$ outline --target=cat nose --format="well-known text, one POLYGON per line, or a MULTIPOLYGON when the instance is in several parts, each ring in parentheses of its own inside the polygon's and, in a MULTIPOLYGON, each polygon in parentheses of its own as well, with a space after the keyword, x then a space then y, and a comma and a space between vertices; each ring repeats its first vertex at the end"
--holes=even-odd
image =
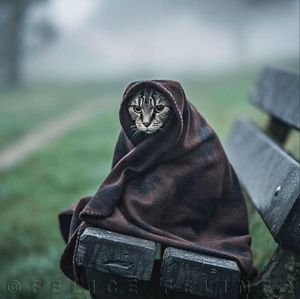
POLYGON ((143 121, 144 126, 147 127, 150 125, 151 121, 143 121))

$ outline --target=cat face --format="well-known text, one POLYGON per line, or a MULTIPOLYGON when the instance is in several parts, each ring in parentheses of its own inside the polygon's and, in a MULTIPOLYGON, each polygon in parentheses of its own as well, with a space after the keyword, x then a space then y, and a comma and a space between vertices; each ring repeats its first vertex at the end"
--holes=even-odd
POLYGON ((134 136, 142 132, 146 134, 154 134, 155 132, 164 130, 162 127, 167 121, 171 112, 169 102, 164 95, 157 91, 152 89, 143 89, 135 95, 129 103, 128 108, 129 113, 135 124, 132 129, 134 132, 134 136))

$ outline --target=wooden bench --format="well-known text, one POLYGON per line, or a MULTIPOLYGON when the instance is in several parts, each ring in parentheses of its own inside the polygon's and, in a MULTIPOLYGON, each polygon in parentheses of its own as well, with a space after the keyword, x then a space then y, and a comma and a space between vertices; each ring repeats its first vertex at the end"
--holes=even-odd
POLYGON ((292 129, 297 129, 298 147, 299 151, 300 108, 299 89, 299 74, 284 70, 267 68, 262 73, 251 93, 251 101, 269 115, 268 123, 263 131, 250 120, 243 118, 237 120, 226 143, 226 150, 242 184, 257 210, 261 216, 275 241, 279 244, 270 262, 258 277, 251 283, 250 298, 263 298, 267 299, 284 298, 300 298, 300 177, 299 162, 289 153, 285 151, 284 146, 292 129))
MULTIPOLYGON (((273 69, 265 69, 251 95, 251 100, 271 116, 265 132, 261 130, 250 121, 244 118, 237 120, 226 143, 226 151, 244 187, 274 238, 279 245, 272 259, 264 270, 246 291, 245 298, 300 298, 300 232, 299 163, 281 147, 286 140, 291 128, 299 130, 299 76, 291 72, 273 69), (283 297, 287 294, 293 294, 289 297, 283 297)), ((126 298, 181 298, 203 298, 235 299, 240 297, 241 289, 239 267, 235 262, 224 259, 194 253, 174 248, 162 248, 153 242, 103 230, 98 228, 87 228, 81 237, 77 257, 77 263, 85 268, 91 295, 95 299, 126 298)))

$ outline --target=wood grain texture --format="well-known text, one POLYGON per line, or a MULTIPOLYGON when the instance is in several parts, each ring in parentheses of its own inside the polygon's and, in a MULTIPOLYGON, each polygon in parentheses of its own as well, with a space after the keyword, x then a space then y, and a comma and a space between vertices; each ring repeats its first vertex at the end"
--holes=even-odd
POLYGON ((169 289, 201 296, 207 298, 228 298, 233 299, 238 298, 239 288, 240 271, 236 262, 219 258, 213 257, 173 248, 167 248, 164 253, 162 264, 161 282, 161 286, 169 289))
POLYGON ((88 227, 81 236, 77 256, 77 264, 89 268, 97 269, 102 272, 120 275, 129 278, 147 281, 151 279, 152 272, 156 253, 156 246, 154 242, 108 231, 98 228, 88 227))
MULTIPOLYGON (((161 291, 158 284, 155 280, 147 281, 143 281, 135 279, 131 279, 114 274, 104 273, 92 268, 86 268, 86 275, 89 286, 90 295, 91 295, 93 299, 118 299, 116 298, 125 299, 157 299, 161 298, 161 291)), ((159 276, 159 273, 156 275, 159 276)))
POLYGON ((300 111, 299 88, 299 74, 295 73, 291 71, 273 68, 266 68, 261 74, 256 84, 251 93, 251 100, 265 111, 272 116, 281 120, 296 129, 300 130, 300 116, 299 111, 300 111))
POLYGON ((299 196, 300 180, 300 174, 299 163, 286 153, 268 137, 261 132, 254 124, 245 119, 241 119, 236 122, 227 141, 225 148, 230 160, 242 183, 275 239, 284 247, 299 252, 299 245, 294 246, 299 238, 299 217, 288 223, 288 216, 294 214, 293 210, 296 206, 296 201, 299 196), (290 238, 281 238, 288 230, 294 231, 295 233, 290 234, 290 238))
POLYGON ((283 227, 280 230, 278 234, 277 239, 281 245, 282 243, 284 248, 285 244, 289 244, 287 248, 299 254, 300 252, 300 197, 298 197, 298 198, 284 223, 283 227))

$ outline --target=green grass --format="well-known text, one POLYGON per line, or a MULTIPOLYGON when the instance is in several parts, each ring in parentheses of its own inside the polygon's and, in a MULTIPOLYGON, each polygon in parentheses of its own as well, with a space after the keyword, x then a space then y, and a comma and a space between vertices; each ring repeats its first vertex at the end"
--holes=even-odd
POLYGON ((250 233, 252 237, 252 249, 254 264, 258 270, 262 270, 266 265, 269 261, 272 254, 277 246, 273 238, 262 219, 259 214, 255 211, 251 216, 250 227, 250 233))
POLYGON ((231 75, 213 80, 188 83, 185 84, 187 97, 193 102, 201 114, 202 114, 217 133, 221 140, 224 141, 237 117, 247 116, 262 126, 266 120, 266 116, 254 106, 250 104, 249 97, 250 88, 255 84, 257 74, 253 73, 243 73, 239 76, 235 75, 231 75))
MULTIPOLYGON (((1 186, 0 191, 0 216, 1 220, 0 233, 0 298, 85 298, 86 293, 76 294, 72 291, 72 285, 61 273, 59 269, 59 258, 64 246, 58 228, 57 215, 60 210, 82 197, 93 193, 108 173, 110 168, 113 148, 120 128, 118 117, 118 106, 106 111, 100 111, 86 123, 28 159, 18 166, 0 175, 1 186), (8 281, 19 280, 22 284, 22 291, 13 295, 8 294, 6 287, 8 281), (60 281, 60 291, 56 294, 51 291, 51 285, 54 281, 60 281), (31 283, 37 279, 42 285, 33 295, 31 283)), ((184 80, 183 84, 189 99, 194 103, 223 140, 228 133, 234 119, 241 114, 249 114, 256 119, 263 121, 261 114, 257 113, 250 105, 247 100, 248 88, 253 84, 255 74, 244 76, 234 76, 213 81, 201 82, 184 80)), ((258 216, 254 214, 251 220, 251 231, 253 235, 253 249, 256 266, 261 267, 265 264, 273 250, 273 241, 258 216)), ((76 96, 78 102, 83 100, 79 98, 88 91, 73 91, 69 93, 56 89, 47 91, 46 98, 65 97, 65 101, 57 101, 49 111, 42 105, 39 109, 33 100, 24 114, 23 122, 30 118, 27 113, 34 115, 39 114, 42 109, 47 117, 67 108, 76 96)), ((8 109, 12 115, 19 112, 17 102, 22 101, 23 91, 10 94, 16 103, 8 109)), ((10 133, 15 137, 37 124, 34 120, 27 128, 11 129, 10 133)), ((16 124, 10 124, 6 119, 8 127, 13 128, 16 124)), ((28 90, 27 94, 38 93, 28 90)), ((44 96, 41 88, 39 95, 44 96)), ((10 139, 9 135, 6 140, 10 139)))
POLYGON ((46 121, 73 109, 82 104, 95 99, 109 88, 103 84, 95 83, 66 85, 49 85, 26 87, 22 87, 18 89, 9 90, 2 90, 0 93, 0 149, 15 139, 32 129, 37 128, 46 121))
POLYGON ((300 161, 300 146, 299 148, 300 140, 299 131, 293 130, 292 130, 289 135, 287 139, 285 147, 288 152, 296 159, 299 161, 300 161))
MULTIPOLYGON (((117 111, 110 111, 105 114, 99 114, 87 124, 33 157, 21 166, 4 174, 0 175, 1 185, 1 218, 5 225, 0 228, 0 256, 6 258, 0 260, 1 275, 5 281, 20 279, 29 289, 31 281, 38 279, 44 281, 47 286, 53 280, 60 280, 65 288, 70 287, 70 283, 61 275, 58 265, 59 256, 63 248, 63 243, 58 231, 57 212, 67 205, 85 195, 93 193, 98 185, 109 171, 113 146, 116 138, 119 125, 114 120, 117 111)), ((52 298, 49 289, 45 287, 40 290, 39 294, 40 298, 52 298)), ((5 292, 3 284, 1 292, 5 292)))

